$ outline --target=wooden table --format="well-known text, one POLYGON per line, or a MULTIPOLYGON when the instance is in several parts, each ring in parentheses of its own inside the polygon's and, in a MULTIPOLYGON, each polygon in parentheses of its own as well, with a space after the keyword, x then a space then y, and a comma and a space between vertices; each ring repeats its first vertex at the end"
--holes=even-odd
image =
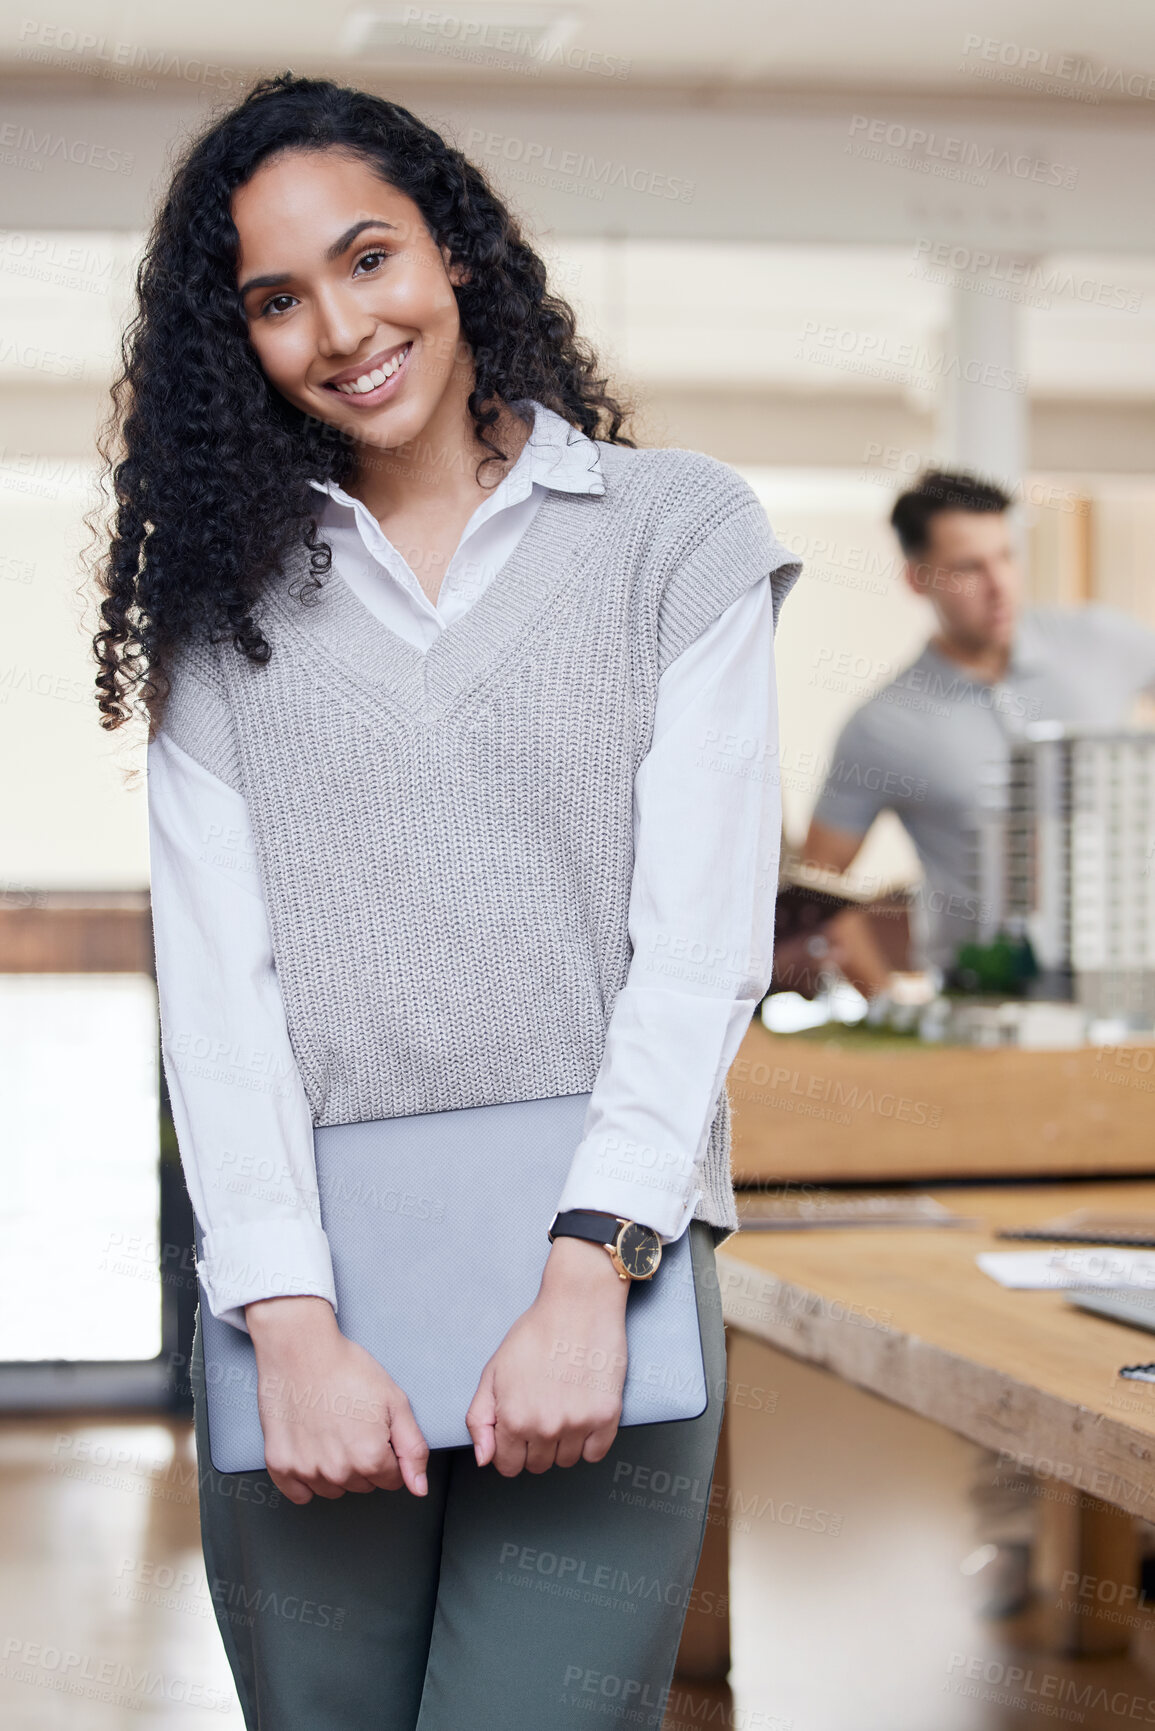
MULTIPOLYGON (((1037 1222, 1076 1206, 1155 1211, 1155 1180, 1094 1185, 1035 1184, 942 1190, 937 1200, 984 1223, 978 1228, 861 1228, 737 1234, 717 1255, 727 1324, 932 1420, 1079 1494, 1047 1498, 1049 1573, 1071 1568, 1123 1581, 1134 1562, 1132 1514, 1155 1519, 1155 1387, 1119 1379, 1122 1364, 1155 1359, 1155 1336, 1077 1311, 1056 1292, 1007 1290, 978 1269, 977 1251, 1017 1247, 993 1236, 993 1228, 1037 1222)), ((686 1676, 719 1677, 729 1668, 728 1633, 722 1619, 689 1620, 679 1668, 686 1676)), ((1123 1644, 1118 1625, 1074 1615, 1051 1638, 1061 1652, 1111 1651, 1123 1644)), ((720 1522, 709 1526, 699 1581, 715 1593, 727 1593, 726 1527, 720 1522)))
POLYGON ((1155 1044, 1054 1051, 929 1046, 913 1040, 871 1038, 848 1031, 804 1037, 773 1035, 756 1019, 749 1028, 727 1079, 733 1119, 733 1169, 737 1184, 870 1182, 1036 1175, 1155 1174, 1155 1044))

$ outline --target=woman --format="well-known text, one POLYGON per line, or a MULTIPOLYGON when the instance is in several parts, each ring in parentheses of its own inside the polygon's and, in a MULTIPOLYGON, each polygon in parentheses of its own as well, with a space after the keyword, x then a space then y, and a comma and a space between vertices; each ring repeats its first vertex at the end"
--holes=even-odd
POLYGON ((768 977, 779 828, 771 633, 796 573, 748 486, 725 465, 693 452, 635 449, 567 305, 547 292, 543 265, 476 168, 406 110, 361 92, 286 74, 263 82, 192 144, 174 176, 143 260, 117 400, 116 512, 95 647, 104 726, 147 709, 154 922, 165 1065, 184 1170, 202 1236, 201 1304, 253 1337, 267 1472, 234 1479, 209 1464, 200 1317, 193 1357, 202 1539, 215 1610, 248 1725, 301 1731, 587 1724, 589 1709, 659 1725, 704 1530, 725 1383, 713 1247, 735 1227, 723 1077, 768 977), (559 1226, 587 1214, 637 1223, 666 1243, 689 1231, 710 1401, 699 1419, 619 1428, 622 1376, 558 1375, 550 1357, 564 1338, 568 1365, 624 1364, 628 1281, 589 1238, 557 1236, 537 1295, 483 1371, 467 1419, 474 1448, 430 1450, 389 1371, 341 1331, 317 1193, 313 1128, 586 1091, 590 1113, 558 1204, 559 1226), (685 1487, 675 1503, 648 1493, 651 1481, 685 1487))

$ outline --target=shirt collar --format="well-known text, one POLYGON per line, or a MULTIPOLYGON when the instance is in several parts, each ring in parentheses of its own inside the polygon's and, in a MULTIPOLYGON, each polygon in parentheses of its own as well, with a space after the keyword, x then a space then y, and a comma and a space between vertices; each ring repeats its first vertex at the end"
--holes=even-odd
POLYGON ((1024 673, 1038 671, 1044 661, 1044 648, 1033 609, 1027 608, 1022 611, 1017 621, 1009 660, 1008 673, 1024 673))
MULTIPOLYGON (((598 444, 555 412, 532 399, 521 399, 513 406, 532 412, 533 422, 529 436, 512 467, 494 492, 495 509, 499 494, 501 506, 512 505, 528 495, 533 485, 538 484, 555 491, 601 495, 606 491, 598 444)), ((309 483, 338 503, 353 506, 359 503, 335 481, 314 478, 309 483)))
MULTIPOLYGON (((1038 672, 1046 666, 1045 646, 1040 634, 1033 609, 1027 608, 1021 612, 1016 623, 1005 674, 998 684, 1004 684, 1013 676, 1038 672)), ((951 669, 955 679, 971 683, 976 683, 960 664, 942 653, 928 641, 914 665, 929 659, 951 669)))

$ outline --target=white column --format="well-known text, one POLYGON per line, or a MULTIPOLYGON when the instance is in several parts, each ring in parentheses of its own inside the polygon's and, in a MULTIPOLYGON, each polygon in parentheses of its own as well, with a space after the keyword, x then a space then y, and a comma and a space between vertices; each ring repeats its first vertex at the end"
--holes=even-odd
POLYGON ((1017 485, 1029 464, 1028 437, 1029 380, 1026 389, 1014 388, 1023 383, 1021 328, 1022 310, 1014 301, 976 292, 976 286, 956 285, 951 292, 951 327, 945 346, 949 364, 940 406, 938 449, 947 465, 971 471, 1010 490, 1017 485))

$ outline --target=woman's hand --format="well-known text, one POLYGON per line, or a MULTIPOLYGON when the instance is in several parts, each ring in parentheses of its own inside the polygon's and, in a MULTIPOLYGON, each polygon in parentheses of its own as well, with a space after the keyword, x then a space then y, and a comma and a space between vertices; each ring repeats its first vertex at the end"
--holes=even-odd
POLYGON ((574 1238, 558 1238, 552 1246, 536 1300, 516 1321, 486 1366, 466 1418, 479 1467, 492 1461, 503 1476, 512 1477, 524 1469, 540 1474, 553 1465, 572 1466, 582 1459, 596 1463, 608 1453, 618 1429, 627 1361, 625 1314, 629 1283, 620 1280, 603 1247, 574 1238))
POLYGON ((269 1477, 290 1501, 304 1505, 316 1494, 333 1500, 348 1491, 406 1488, 419 1497, 427 1494, 426 1468, 429 1450, 413 1416, 407 1397, 370 1353, 340 1333, 333 1307, 321 1297, 303 1296, 257 1300, 245 1306, 245 1314, 257 1356, 258 1400, 269 1477))

